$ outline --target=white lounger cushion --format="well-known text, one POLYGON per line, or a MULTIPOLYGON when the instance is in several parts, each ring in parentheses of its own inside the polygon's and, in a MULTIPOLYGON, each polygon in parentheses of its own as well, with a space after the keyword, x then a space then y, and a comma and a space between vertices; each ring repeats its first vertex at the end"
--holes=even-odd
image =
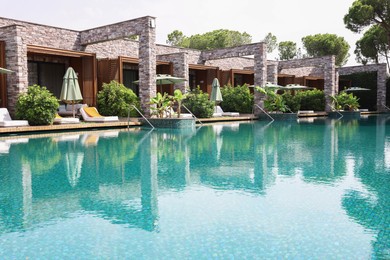
POLYGON ((12 118, 11 118, 7 108, 0 108, 0 127, 12 127, 25 126, 29 126, 29 125, 27 120, 12 120, 12 118))
MULTIPOLYGON (((92 117, 87 114, 84 109, 84 107, 83 106, 80 110, 82 116, 84 120, 84 121, 93 122, 108 122, 119 121, 118 117, 116 116, 108 116, 96 117, 92 117)), ((97 110, 96 111, 98 114, 97 110)))

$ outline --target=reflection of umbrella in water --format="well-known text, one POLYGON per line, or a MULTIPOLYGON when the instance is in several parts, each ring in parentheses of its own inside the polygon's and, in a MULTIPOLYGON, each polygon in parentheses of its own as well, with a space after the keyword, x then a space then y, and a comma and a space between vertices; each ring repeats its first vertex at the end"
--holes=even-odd
POLYGON ((0 67, 0 74, 7 74, 14 73, 12 72, 14 71, 10 70, 0 67))
MULTIPOLYGON (((179 83, 185 82, 186 80, 185 78, 181 78, 172 76, 167 74, 157 74, 156 77, 156 85, 160 85, 160 91, 162 94, 162 85, 174 84, 179 83)), ((132 83, 139 84, 139 80, 135 81, 132 83)))
POLYGON ((65 154, 65 160, 66 174, 71 187, 75 187, 76 186, 81 175, 82 164, 84 158, 84 154, 80 152, 79 153, 71 152, 70 152, 65 154))
POLYGON ((72 104, 73 117, 75 117, 74 104, 82 100, 83 98, 80 89, 77 75, 73 68, 69 67, 66 72, 63 78, 63 82, 60 96, 60 100, 61 100, 66 103, 72 104))
POLYGON ((355 92, 363 91, 367 91, 371 90, 367 88, 355 87, 350 87, 350 88, 343 90, 346 92, 353 92, 357 91, 355 92))

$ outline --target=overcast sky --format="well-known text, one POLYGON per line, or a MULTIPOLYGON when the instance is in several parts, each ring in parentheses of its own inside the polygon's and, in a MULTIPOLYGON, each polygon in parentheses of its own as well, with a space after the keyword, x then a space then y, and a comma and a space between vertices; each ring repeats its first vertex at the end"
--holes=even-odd
MULTIPOLYGON (((250 33, 253 42, 261 41, 269 31, 277 37, 279 42, 289 40, 296 42, 300 48, 302 37, 319 33, 332 33, 345 38, 349 43, 351 47, 350 51, 351 55, 347 64, 352 65, 356 64, 353 54, 355 43, 361 36, 346 29, 343 22, 343 18, 354 0, 219 0, 196 0, 192 1, 176 0, 70 0, 63 1, 47 0, 36 0, 32 1, 20 0, 0 0, 0 16, 20 20, 77 30, 82 30, 149 15, 157 18, 156 23, 157 43, 165 44, 168 34, 177 29, 183 32, 187 36, 203 33, 218 29, 227 29, 250 33)), ((274 54, 267 58, 275 58, 274 54)))

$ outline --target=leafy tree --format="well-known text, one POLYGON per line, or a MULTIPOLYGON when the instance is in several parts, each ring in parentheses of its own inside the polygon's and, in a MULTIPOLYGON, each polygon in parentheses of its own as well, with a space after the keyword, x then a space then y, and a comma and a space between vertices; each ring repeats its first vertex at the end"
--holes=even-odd
POLYGON ((172 33, 168 34, 166 43, 173 46, 184 47, 188 47, 189 42, 187 37, 182 32, 178 30, 174 30, 172 33))
POLYGON ((266 43, 267 47, 267 53, 271 53, 278 47, 277 38, 276 36, 271 33, 268 33, 263 40, 266 43))
POLYGON ((329 55, 336 55, 336 65, 340 66, 344 65, 347 61, 349 56, 348 52, 350 47, 346 40, 342 37, 340 37, 334 34, 318 34, 314 35, 310 35, 302 38, 303 45, 306 50, 308 55, 312 57, 319 57, 329 55))
POLYGON ((354 32, 360 32, 368 26, 375 24, 380 25, 386 32, 388 42, 390 46, 390 0, 355 0, 352 5, 349 9, 348 13, 344 17, 344 23, 348 29, 354 32))
POLYGON ((48 125, 53 124, 54 119, 56 115, 59 104, 57 99, 46 87, 42 87, 38 85, 32 85, 34 86, 29 86, 26 93, 21 94, 18 98, 16 105, 16 117, 19 119, 28 120, 30 125, 48 125))
POLYGON ((356 42, 356 48, 354 52, 356 55, 358 62, 365 64, 369 61, 374 61, 372 62, 378 63, 381 56, 385 57, 389 68, 389 59, 388 55, 389 47, 387 40, 387 36, 385 30, 381 26, 377 25, 373 25, 364 33, 363 37, 356 42))
POLYGON ((290 60, 296 57, 297 57, 297 46, 295 42, 289 41, 282 41, 284 42, 280 42, 278 48, 279 52, 279 56, 280 60, 290 60))
POLYGON ((219 29, 221 30, 216 30, 202 34, 198 34, 187 37, 181 32, 177 30, 173 31, 168 37, 167 43, 175 46, 182 47, 197 49, 202 50, 208 50, 221 48, 232 47, 238 46, 251 43, 252 39, 251 35, 245 32, 241 33, 237 31, 233 31, 224 29, 219 29))

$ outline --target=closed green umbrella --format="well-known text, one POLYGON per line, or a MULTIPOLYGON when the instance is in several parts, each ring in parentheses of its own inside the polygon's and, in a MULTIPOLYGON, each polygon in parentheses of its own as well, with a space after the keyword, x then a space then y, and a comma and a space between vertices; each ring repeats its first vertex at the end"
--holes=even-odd
POLYGON ((63 78, 63 82, 60 96, 60 100, 61 100, 66 103, 71 104, 72 104, 73 116, 74 117, 75 117, 74 104, 80 102, 83 98, 80 89, 78 81, 78 78, 76 73, 72 67, 69 67, 66 72, 63 78))
POLYGON ((214 78, 214 79, 212 83, 212 91, 210 96, 210 100, 215 102, 215 103, 223 101, 222 95, 221 93, 220 86, 219 82, 217 78, 214 78))

